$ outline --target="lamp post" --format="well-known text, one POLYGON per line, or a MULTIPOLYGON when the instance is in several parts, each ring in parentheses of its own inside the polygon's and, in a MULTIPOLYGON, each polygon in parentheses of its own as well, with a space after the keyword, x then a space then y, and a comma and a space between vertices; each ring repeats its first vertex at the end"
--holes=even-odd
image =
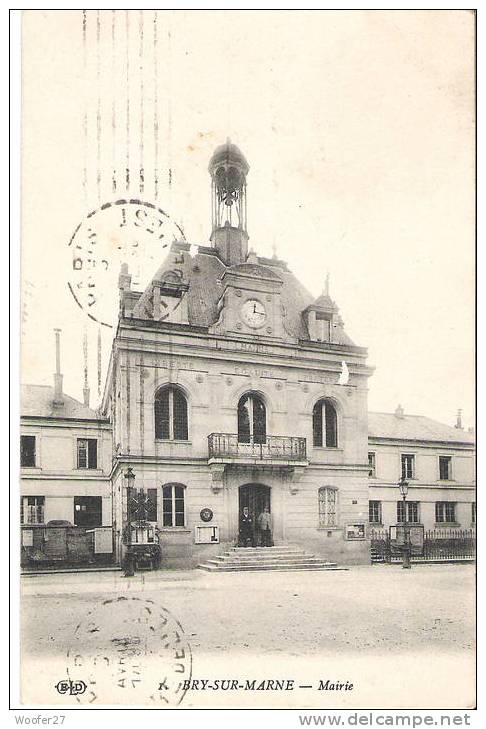
POLYGON ((406 500, 409 488, 409 484, 403 475, 398 484, 400 493, 403 500, 403 516, 404 538, 404 543, 402 553, 403 556, 402 569, 411 569, 410 556, 410 545, 408 525, 406 504, 406 500))
POLYGON ((135 475, 131 467, 128 467, 124 475, 127 491, 127 540, 126 545, 127 549, 125 559, 125 564, 124 577, 130 577, 134 576, 134 562, 131 544, 131 499, 135 481, 135 475))

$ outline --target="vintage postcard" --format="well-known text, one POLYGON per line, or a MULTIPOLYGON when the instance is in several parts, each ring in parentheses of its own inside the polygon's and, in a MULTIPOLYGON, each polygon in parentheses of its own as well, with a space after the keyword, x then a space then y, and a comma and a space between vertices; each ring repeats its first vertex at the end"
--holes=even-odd
POLYGON ((20 446, 19 526, 21 598, 21 706, 30 707, 201 709, 218 708, 457 710, 461 716, 475 707, 475 541, 476 531, 474 330, 475 242, 475 11, 460 10, 372 10, 316 11, 79 9, 22 11, 21 385, 20 446))

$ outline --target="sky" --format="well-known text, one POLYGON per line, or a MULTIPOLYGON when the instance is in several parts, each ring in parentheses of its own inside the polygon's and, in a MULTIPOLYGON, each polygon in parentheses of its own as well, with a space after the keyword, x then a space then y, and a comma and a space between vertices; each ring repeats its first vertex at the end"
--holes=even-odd
MULTIPOLYGON (((248 226, 251 247, 264 256, 276 251, 313 295, 320 295, 329 271, 331 295, 339 307, 347 332, 356 344, 367 347, 374 373, 369 383, 369 410, 391 411, 401 402, 406 413, 422 414, 452 425, 459 407, 466 427, 474 424, 474 17, 470 11, 277 11, 86 11, 72 11, 25 11, 23 16, 22 123, 22 382, 51 384, 55 361, 53 328, 62 329, 62 364, 65 391, 82 400, 83 374, 83 333, 86 327, 92 406, 99 401, 96 366, 98 326, 87 318, 67 289, 73 266, 69 242, 88 212, 118 197, 127 163, 134 196, 137 169, 144 167, 144 198, 160 206, 182 228, 189 243, 208 245, 211 224, 208 162, 214 148, 230 137, 248 159, 248 226), (111 189, 114 169, 118 194, 111 189)), ((163 259, 165 250, 155 244, 143 266, 147 280, 163 259)), ((102 360, 104 380, 113 330, 102 327, 102 360)))

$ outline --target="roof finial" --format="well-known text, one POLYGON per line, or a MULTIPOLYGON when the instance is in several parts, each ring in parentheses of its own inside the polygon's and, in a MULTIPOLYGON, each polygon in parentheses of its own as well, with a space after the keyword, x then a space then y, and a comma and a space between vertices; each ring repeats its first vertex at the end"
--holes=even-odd
POLYGON ((405 417, 404 416, 404 410, 401 404, 399 404, 396 409, 395 412, 395 416, 401 418, 405 417))
POLYGON ((462 420, 462 409, 458 409, 457 414, 457 416, 455 428, 458 429, 463 429, 462 420))

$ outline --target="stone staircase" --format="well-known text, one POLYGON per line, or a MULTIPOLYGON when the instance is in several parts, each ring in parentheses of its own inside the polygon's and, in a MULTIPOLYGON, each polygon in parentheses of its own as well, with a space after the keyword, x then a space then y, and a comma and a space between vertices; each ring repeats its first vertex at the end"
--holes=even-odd
POLYGON ((334 570, 339 569, 337 563, 328 561, 321 557, 310 554, 297 546, 284 545, 286 546, 262 547, 233 547, 222 554, 206 560, 207 561, 197 566, 200 569, 212 572, 268 571, 319 570, 334 570))

